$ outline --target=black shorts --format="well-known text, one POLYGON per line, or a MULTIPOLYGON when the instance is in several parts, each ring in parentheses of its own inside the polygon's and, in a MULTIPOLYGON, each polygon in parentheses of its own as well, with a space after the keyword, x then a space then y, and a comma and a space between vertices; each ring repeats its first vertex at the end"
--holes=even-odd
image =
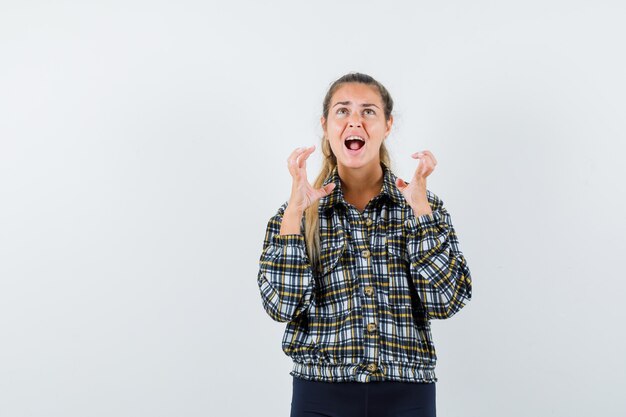
POLYGON ((293 390, 290 417, 436 417, 436 388, 434 382, 429 383, 390 381, 373 381, 368 383, 354 382, 326 382, 305 380, 297 377, 293 377, 293 390))

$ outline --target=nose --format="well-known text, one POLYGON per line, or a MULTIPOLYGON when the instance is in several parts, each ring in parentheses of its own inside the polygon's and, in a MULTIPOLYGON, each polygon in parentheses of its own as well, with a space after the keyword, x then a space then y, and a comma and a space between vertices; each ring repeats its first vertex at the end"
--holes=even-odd
POLYGON ((361 120, 361 116, 360 116, 357 111, 356 113, 354 113, 350 116, 349 123, 350 127, 361 127, 362 125, 361 120))

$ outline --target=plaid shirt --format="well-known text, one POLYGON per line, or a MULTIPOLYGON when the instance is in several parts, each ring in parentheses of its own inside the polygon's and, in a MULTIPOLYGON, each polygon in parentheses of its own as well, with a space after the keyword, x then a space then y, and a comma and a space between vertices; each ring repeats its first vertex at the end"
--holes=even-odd
POLYGON ((331 194, 320 199, 319 205, 320 255, 320 269, 313 268, 308 258, 304 237, 304 215, 301 224, 301 234, 280 235, 281 220, 288 203, 284 203, 267 224, 257 280, 264 309, 274 321, 287 322, 281 348, 293 361, 292 376, 326 382, 392 380, 410 382, 436 382, 435 367, 437 357, 431 334, 430 319, 449 319, 471 299, 472 280, 449 215, 440 198, 427 189, 427 198, 433 213, 417 217, 395 185, 396 176, 383 163, 384 178, 381 193, 370 201, 362 213, 344 200, 336 167, 323 184, 335 182, 336 186, 331 194))

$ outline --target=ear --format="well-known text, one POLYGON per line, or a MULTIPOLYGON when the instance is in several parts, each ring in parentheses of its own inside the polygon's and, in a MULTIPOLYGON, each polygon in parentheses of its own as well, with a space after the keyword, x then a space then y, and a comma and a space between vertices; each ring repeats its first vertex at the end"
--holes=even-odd
POLYGON ((322 128, 322 130, 324 134, 324 139, 325 137, 327 141, 328 140, 326 134, 326 120, 323 115, 322 117, 321 115, 320 119, 320 123, 322 128))
POLYGON ((393 115, 390 115, 390 117, 388 121, 387 122, 387 127, 386 131, 385 136, 388 136, 390 134, 393 123, 393 115))

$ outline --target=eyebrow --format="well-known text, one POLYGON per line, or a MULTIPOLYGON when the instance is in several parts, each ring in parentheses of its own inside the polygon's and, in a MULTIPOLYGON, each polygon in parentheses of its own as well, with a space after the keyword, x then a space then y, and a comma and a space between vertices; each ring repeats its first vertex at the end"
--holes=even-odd
MULTIPOLYGON (((338 105, 349 105, 353 103, 350 101, 344 101, 342 102, 337 102, 333 107, 337 106, 338 105)), ((377 108, 379 108, 378 106, 372 103, 365 103, 360 106, 362 107, 368 107, 373 106, 377 108)))

